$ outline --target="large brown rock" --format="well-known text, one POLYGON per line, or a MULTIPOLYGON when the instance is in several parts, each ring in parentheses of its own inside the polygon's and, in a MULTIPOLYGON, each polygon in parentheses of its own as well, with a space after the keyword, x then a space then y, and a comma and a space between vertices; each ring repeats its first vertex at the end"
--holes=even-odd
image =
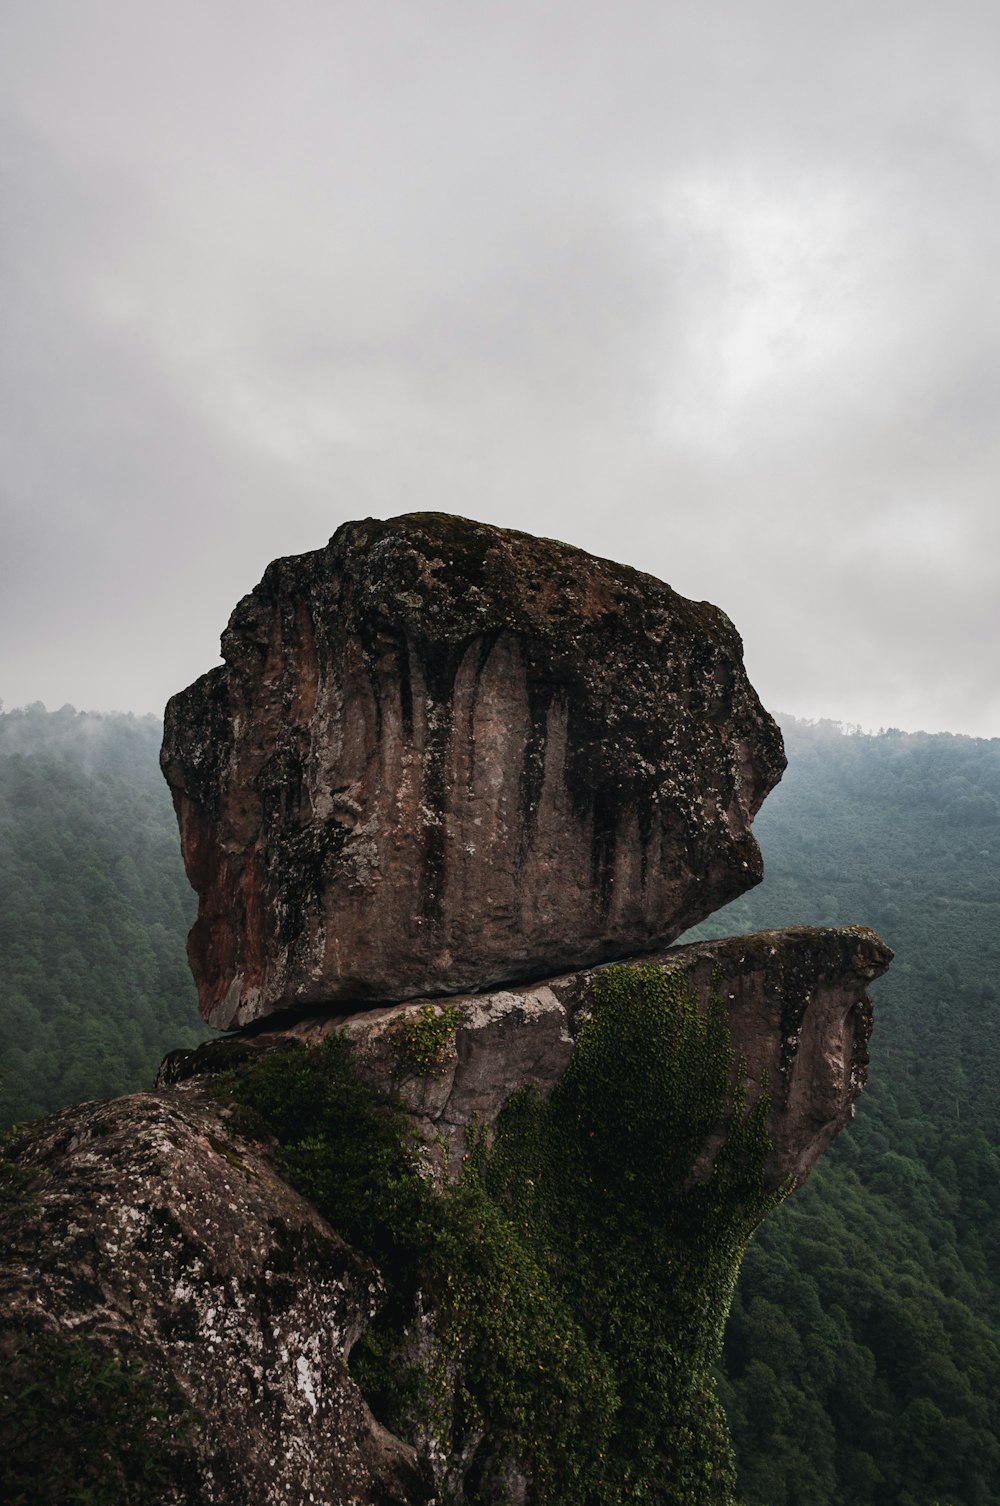
POLYGON ((534 978, 660 947, 762 878, 762 864, 749 825, 785 765, 780 735, 745 677, 740 637, 719 608, 686 600, 654 578, 566 546, 444 515, 419 514, 345 525, 320 551, 272 563, 259 586, 237 606, 222 641, 224 662, 167 706, 162 763, 179 815, 185 863, 201 904, 188 946, 204 1017, 216 1027, 243 1024, 289 1005, 388 1001, 534 978))

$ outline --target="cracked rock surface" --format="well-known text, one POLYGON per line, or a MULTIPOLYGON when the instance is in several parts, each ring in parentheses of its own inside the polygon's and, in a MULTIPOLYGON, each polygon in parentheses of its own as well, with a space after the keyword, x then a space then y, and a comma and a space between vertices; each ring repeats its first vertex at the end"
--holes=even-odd
POLYGON ((226 1029, 294 1004, 363 1003, 478 989, 653 950, 759 881, 764 870, 749 825, 785 765, 780 733, 745 676, 740 636, 722 610, 684 598, 653 577, 559 543, 435 513, 345 524, 323 550, 274 562, 233 613, 221 643, 225 663, 170 700, 161 761, 178 810, 185 863, 201 905, 188 947, 203 1016, 226 1029))
POLYGON ((382 1282, 375 1268, 349 1248, 307 1202, 279 1179, 259 1149, 229 1136, 224 1110, 188 1088, 136 1096, 70 1108, 27 1129, 16 1160, 27 1179, 16 1199, 0 1204, 0 1359, 26 1340, 83 1335, 99 1352, 137 1363, 153 1385, 175 1385, 188 1408, 187 1431, 156 1506, 303 1506, 309 1502, 419 1506, 429 1497, 411 1450, 378 1425, 344 1368, 350 1347, 381 1304, 382 1282))

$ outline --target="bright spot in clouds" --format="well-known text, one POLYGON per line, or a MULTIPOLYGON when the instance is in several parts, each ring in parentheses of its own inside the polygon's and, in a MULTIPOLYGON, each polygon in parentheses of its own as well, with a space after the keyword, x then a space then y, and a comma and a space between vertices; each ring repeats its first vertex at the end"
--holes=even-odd
POLYGON ((662 441, 733 451, 753 438, 753 429, 788 419, 790 407, 808 415, 811 389, 821 389, 862 355, 866 340, 865 274, 860 243, 865 231, 855 196, 840 185, 823 191, 789 183, 785 192, 742 171, 732 175, 704 174, 672 181, 666 190, 663 217, 668 262, 679 243, 692 269, 692 305, 688 312, 690 339, 687 364, 662 399, 658 426, 662 441))

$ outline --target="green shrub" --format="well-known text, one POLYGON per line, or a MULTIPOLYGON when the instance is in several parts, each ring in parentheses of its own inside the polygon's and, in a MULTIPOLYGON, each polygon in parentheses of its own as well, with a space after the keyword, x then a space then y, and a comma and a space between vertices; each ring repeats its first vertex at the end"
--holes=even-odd
POLYGON ((24 1340, 5 1363, 0 1389, 0 1503, 4 1506, 145 1506, 159 1498, 159 1488, 174 1476, 177 1457, 192 1416, 177 1388, 157 1386, 133 1363, 113 1357, 88 1341, 52 1335, 24 1340))
POLYGON ((318 1050, 299 1046, 267 1054, 220 1077, 213 1092, 236 1099, 240 1107, 234 1127, 251 1136, 276 1138, 288 1180, 315 1204, 348 1243, 376 1260, 392 1293, 402 1289, 411 1294, 440 1217, 435 1196, 419 1175, 415 1134, 396 1103, 378 1096, 355 1074, 350 1044, 339 1034, 330 1034, 318 1050))
POLYGON ((440 1006, 425 1004, 420 1009, 418 1016, 405 1018, 394 1028, 392 1038, 400 1070, 422 1076, 442 1074, 456 1055, 455 1044, 456 1031, 468 1014, 468 1007, 463 1005, 440 1006))
POLYGON ((754 1227, 779 1198, 763 1191, 763 1170, 768 1150, 766 1096, 745 1112, 741 1081, 731 1090, 733 1060, 725 1011, 715 989, 704 1014, 681 981, 655 967, 618 966, 605 969, 568 1070, 547 1101, 520 1094, 501 1119, 492 1152, 472 1158, 497 1206, 504 1207, 522 1242, 535 1253, 581 1332, 590 1354, 601 1358, 615 1382, 613 1402, 586 1439, 572 1493, 558 1476, 558 1452, 534 1457, 541 1501, 586 1503, 669 1502, 673 1506, 707 1506, 732 1500, 733 1467, 727 1431, 715 1395, 711 1376, 742 1253, 754 1227), (727 1117, 731 1125, 708 1182, 690 1183, 691 1166, 709 1137, 727 1117))
POLYGON ((0 1204, 21 1202, 25 1197, 30 1175, 27 1169, 18 1162, 17 1155, 25 1142, 25 1130, 23 1126, 14 1125, 0 1133, 0 1204))

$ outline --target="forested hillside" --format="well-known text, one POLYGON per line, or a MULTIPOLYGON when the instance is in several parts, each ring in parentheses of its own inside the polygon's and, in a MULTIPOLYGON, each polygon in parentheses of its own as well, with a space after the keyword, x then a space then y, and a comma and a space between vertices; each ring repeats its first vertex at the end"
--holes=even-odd
POLYGON ((87 715, 66 707, 53 714, 38 706, 0 714, 0 1125, 46 1113, 81 1099, 121 1094, 150 1086, 162 1054, 178 1044, 197 1044, 207 1033, 198 1016, 183 942, 195 905, 181 865, 175 817, 156 761, 162 729, 157 718, 87 715))
POLYGON ((873 925, 897 951, 890 973, 873 988, 876 1019, 869 1084, 854 1123, 837 1141, 808 1184, 763 1225, 744 1265, 726 1341, 724 1394, 733 1427, 747 1506, 987 1506, 1000 1500, 1000 1155, 1000 741, 890 732, 873 737, 784 720, 789 770, 759 816, 756 829, 768 865, 764 885, 711 919, 700 933, 718 935, 795 922, 873 925))
MULTIPOLYGON (((735 1434, 746 1506, 994 1506, 1000 1499, 1000 1156, 1000 741, 889 732, 872 738, 785 719, 789 769, 757 820, 768 872, 765 883, 700 929, 711 936, 792 923, 871 924, 897 949, 896 962, 874 989, 876 1019, 869 1087, 854 1123, 838 1140, 809 1183, 763 1225, 745 1262, 727 1335, 720 1385, 735 1434)), ((0 715, 0 1114, 4 1120, 37 1115, 78 1099, 144 1088, 165 1050, 203 1038, 182 944, 195 907, 181 868, 173 813, 156 764, 161 726, 155 721, 34 709, 0 715)))

